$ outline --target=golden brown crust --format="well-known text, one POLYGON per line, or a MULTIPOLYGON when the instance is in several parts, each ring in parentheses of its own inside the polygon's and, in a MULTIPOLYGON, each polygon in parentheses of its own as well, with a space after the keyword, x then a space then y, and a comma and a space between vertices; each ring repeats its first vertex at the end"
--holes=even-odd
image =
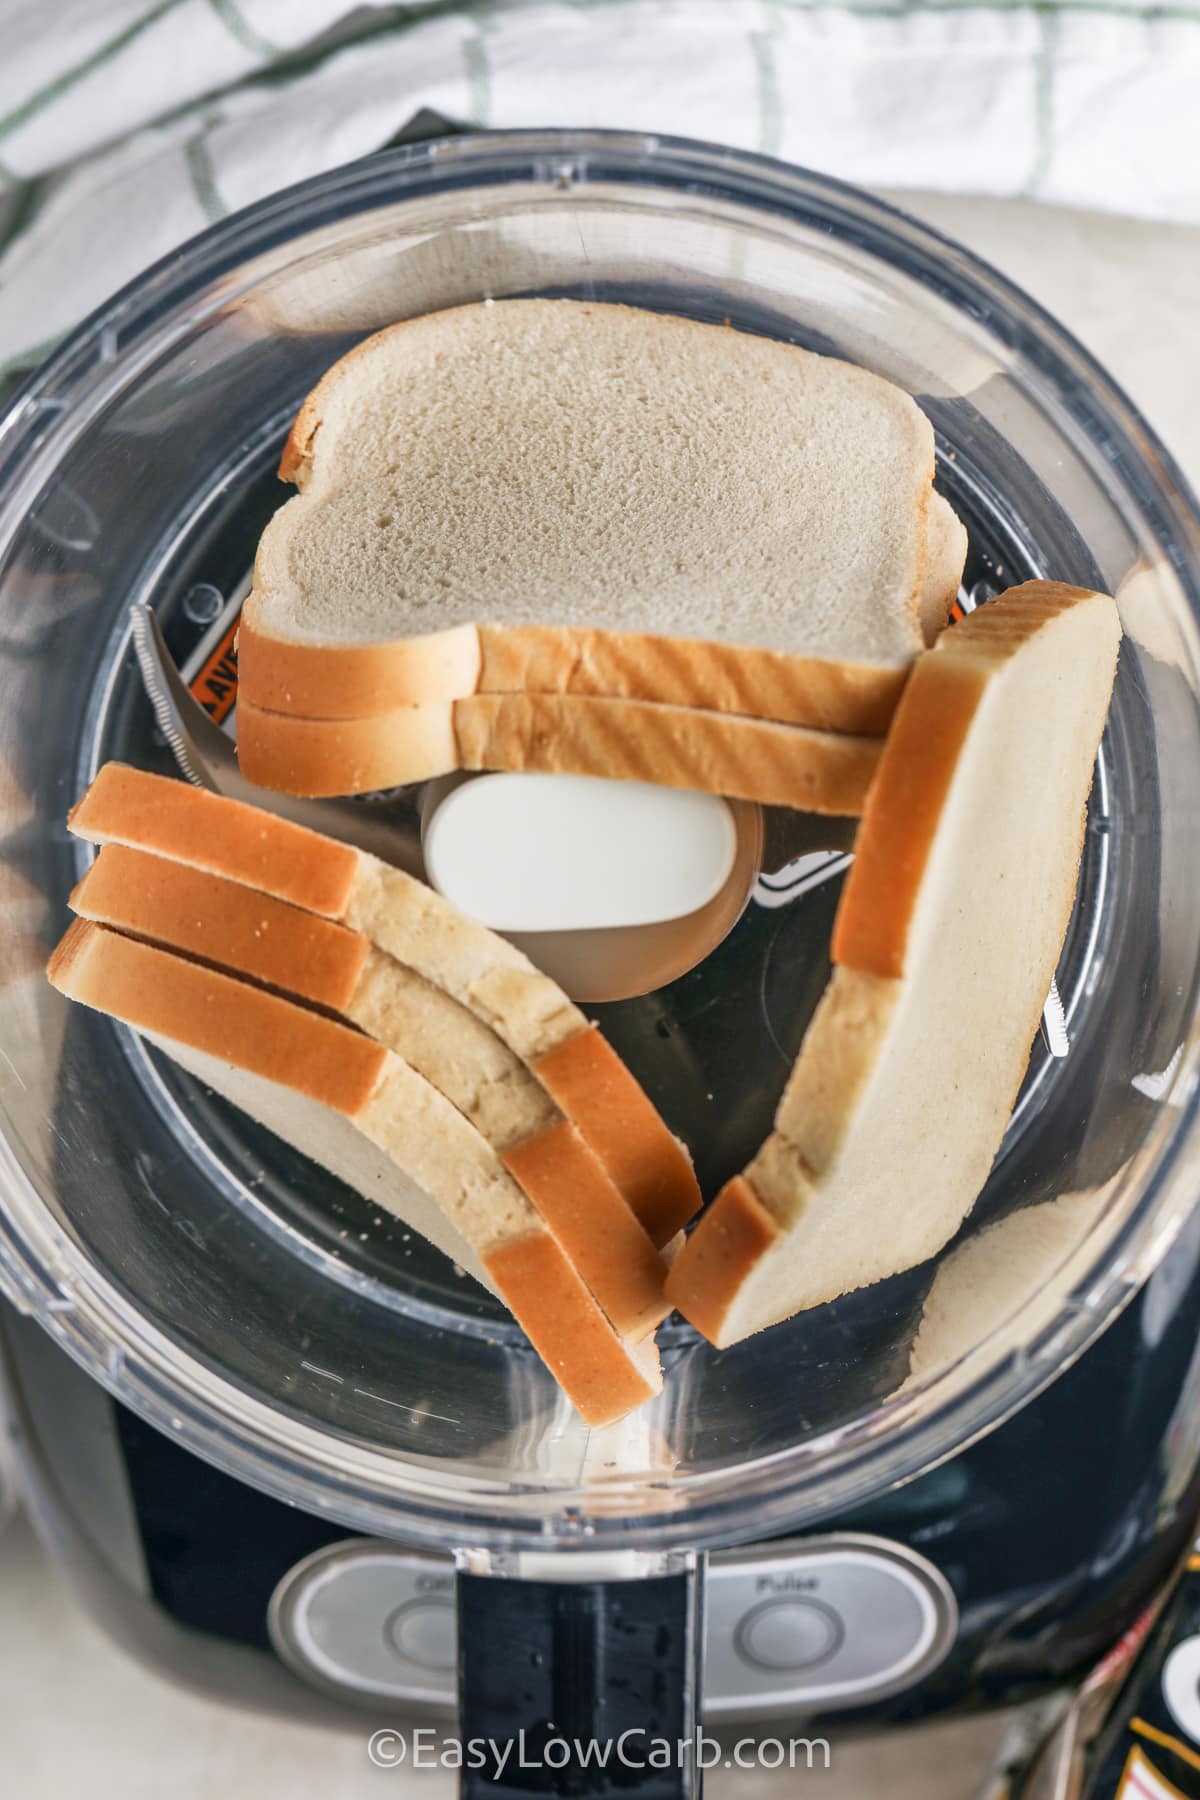
POLYGON ((265 710, 319 719, 363 719, 410 705, 487 693, 538 693, 631 699, 712 710, 863 735, 885 732, 908 673, 903 667, 838 662, 769 649, 684 638, 549 625, 456 627, 441 633, 380 643, 321 646, 276 638, 243 621, 239 637, 239 691, 241 699, 265 710))
POLYGON ((117 763, 107 763, 69 815, 68 826, 75 835, 99 844, 112 840, 219 874, 252 888, 259 888, 310 911, 337 918, 345 910, 358 868, 357 851, 266 812, 175 779, 158 776, 117 763))
POLYGON ((136 1028, 168 1038, 303 1095, 353 1119, 369 1102, 385 1071, 388 1052, 358 1031, 223 973, 87 921, 76 920, 64 938, 46 971, 53 985, 70 998, 115 1017, 136 1028))
POLYGON ((634 700, 527 694, 474 695, 458 702, 399 708, 372 718, 350 721, 300 718, 239 705, 238 757, 246 777, 265 788, 308 796, 355 794, 413 783, 460 769, 559 772, 644 781, 827 814, 853 816, 861 810, 884 740, 634 700))
POLYGON ((480 633, 475 626, 462 626, 424 636, 383 643, 320 645, 296 642, 262 633, 244 617, 238 635, 239 700, 264 710, 303 717, 354 720, 388 712, 402 706, 459 698, 475 691, 479 684, 481 661, 480 633))
POLYGON ((658 1388, 634 1361, 557 1242, 548 1232, 529 1235, 489 1253, 484 1260, 486 1271, 540 1356, 588 1425, 598 1428, 616 1421, 654 1395, 658 1388))
POLYGON ((578 1034, 533 1062, 535 1074, 602 1163, 654 1244, 661 1248, 700 1206, 700 1191, 687 1153, 673 1136, 633 1074, 595 1027, 578 1034))
POLYGON ((651 634, 553 626, 481 627, 482 665, 479 693, 544 693, 653 702, 868 736, 885 732, 905 683, 907 668, 833 661, 765 648, 651 634))
POLYGON ((666 1269, 647 1232, 575 1126, 565 1118, 502 1152, 502 1161, 527 1194, 619 1334, 636 1342, 655 1329, 670 1309, 662 1294, 666 1269))
POLYGON ((453 702, 435 702, 425 706, 405 706, 362 720, 307 719, 266 711, 240 700, 238 711, 238 754, 241 770, 251 782, 268 789, 313 797, 364 793, 417 782, 454 772, 459 765, 455 739, 453 702))
POLYGON ((879 759, 882 739, 825 732, 738 716, 629 700, 511 694, 477 696, 454 705, 459 764, 462 768, 575 773, 642 781, 833 815, 855 815, 860 811, 879 759))
POLYGON ((191 956, 339 1012, 346 1012, 369 951, 366 938, 342 925, 215 874, 112 842, 104 850, 70 897, 75 913, 126 933, 179 949, 191 956))
POLYGON ((851 867, 836 916, 832 945, 833 962, 881 976, 898 977, 903 973, 908 930, 956 762, 987 680, 978 666, 926 657, 918 663, 901 702, 867 801, 851 867))
POLYGON ((772 1250, 780 1235, 779 1227, 744 1177, 738 1175, 726 1184, 685 1243, 668 1272, 666 1291, 669 1302, 712 1343, 720 1346, 728 1309, 757 1262, 772 1250))

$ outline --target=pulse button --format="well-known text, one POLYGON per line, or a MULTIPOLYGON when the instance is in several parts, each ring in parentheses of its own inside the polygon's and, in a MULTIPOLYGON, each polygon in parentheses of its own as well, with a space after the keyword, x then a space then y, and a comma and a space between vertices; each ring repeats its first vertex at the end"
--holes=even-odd
POLYGON ((734 1632, 734 1647, 743 1661, 755 1668, 771 1671, 798 1671, 813 1668, 829 1660, 841 1646, 845 1635, 842 1620, 834 1610, 820 1600, 792 1595, 765 1600, 744 1614, 734 1632))

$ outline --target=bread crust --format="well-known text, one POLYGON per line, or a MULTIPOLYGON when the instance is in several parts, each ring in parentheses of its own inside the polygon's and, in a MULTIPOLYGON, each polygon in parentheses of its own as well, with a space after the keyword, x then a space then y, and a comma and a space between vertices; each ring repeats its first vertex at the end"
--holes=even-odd
POLYGON ((238 632, 238 697, 266 710, 295 715, 350 720, 368 717, 405 705, 458 698, 475 692, 481 684, 482 654, 480 629, 469 624, 418 637, 372 644, 309 644, 265 634, 243 616, 238 632))
POLYGON ((568 1118, 562 1119, 502 1153, 505 1166, 532 1200, 586 1286, 591 1290, 621 1336, 637 1343, 656 1329, 671 1309, 663 1294, 666 1268, 645 1228, 600 1162, 568 1118))
POLYGON ((970 615, 937 642, 934 652, 921 658, 904 693, 863 815, 853 863, 839 902, 832 943, 832 961, 860 971, 894 979, 903 976, 911 921, 957 760, 989 681, 990 644, 1005 658, 1035 633, 1042 623, 1068 606, 1094 597, 1093 591, 1050 582, 1031 582, 1007 591, 998 612, 985 608, 970 615))
POLYGON ((349 1009, 368 954, 367 939, 341 924, 215 874, 116 842, 107 844, 70 896, 70 907, 79 916, 125 933, 167 945, 211 965, 233 970, 259 983, 343 1014, 349 1009))
POLYGON ((534 1071, 561 1110, 575 1122, 581 1134, 605 1166, 654 1244, 660 1248, 696 1213, 702 1200, 694 1171, 685 1150, 671 1134, 639 1082, 594 1025, 534 1061, 534 1071))
POLYGON ((836 917, 832 945, 832 961, 894 979, 903 974, 909 927, 958 756, 986 686, 986 672, 965 660, 935 665, 933 658, 924 658, 916 667, 887 741, 888 745, 866 803, 855 852, 836 917))
POLYGON ((359 645, 301 643, 265 635, 245 621, 239 631, 239 696, 261 710, 309 718, 359 720, 401 707, 480 694, 529 693, 632 699, 742 715, 860 735, 884 733, 904 687, 908 667, 836 661, 714 641, 554 625, 462 626, 426 636, 359 645))
POLYGON ((491 1253, 485 1260, 486 1269, 535 1348, 587 1424, 597 1429, 615 1422, 662 1390, 654 1346, 648 1341, 635 1351, 622 1341, 602 1315, 580 1277, 551 1233, 526 1236, 491 1253))
POLYGON ((239 706, 239 758, 246 777, 265 788, 313 796, 368 792, 466 769, 566 772, 649 782, 832 815, 856 815, 862 809, 884 740, 643 701, 530 694, 477 695, 462 701, 401 708, 366 720, 342 721, 297 718, 239 706))
POLYGON ((739 1290, 757 1263, 774 1249, 782 1235, 778 1225, 744 1176, 732 1177, 709 1207, 668 1272, 666 1290, 668 1301, 713 1345, 724 1348, 726 1315, 739 1290))
POLYGON ((238 759, 246 778, 262 788, 312 797, 364 793, 423 781, 454 772, 460 766, 455 730, 455 702, 436 702, 420 706, 403 706, 372 718, 349 720, 314 720, 261 710, 249 702, 238 702, 238 759))
POLYGON ((387 1072, 388 1052, 350 1027, 222 973, 81 919, 71 925, 47 966, 50 983, 71 999, 117 1017, 137 1029, 173 1039, 289 1089, 355 1120, 362 1114, 387 1072))
POLYGON ((345 911, 360 864, 357 850, 259 809, 175 779, 153 775, 116 762, 105 763, 67 817, 68 828, 77 836, 102 845, 111 839, 218 873, 324 916, 338 918, 345 911))
POLYGON ((927 647, 932 645, 946 626, 962 580, 968 547, 968 534, 949 502, 935 490, 930 493, 927 515, 927 567, 919 609, 922 632, 927 647))

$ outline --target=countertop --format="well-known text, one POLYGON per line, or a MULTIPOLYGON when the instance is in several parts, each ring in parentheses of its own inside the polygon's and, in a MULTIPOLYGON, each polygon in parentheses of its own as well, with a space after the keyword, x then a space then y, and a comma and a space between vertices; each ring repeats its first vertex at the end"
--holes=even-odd
MULTIPOLYGON (((130 1661, 104 1638, 46 1560, 25 1520, 17 1520, 0 1538, 0 1761, 5 1791, 41 1800, 79 1793, 125 1800, 208 1800, 238 1794, 320 1800, 420 1788, 431 1800, 454 1793, 452 1775, 372 1769, 366 1755, 366 1731, 330 1732, 219 1710, 130 1661)), ((1133 397, 1193 481, 1200 482, 1200 384, 1192 345, 1200 306, 1200 231, 1010 202, 911 195, 892 197, 1001 268, 1074 330, 1133 397)), ((973 1800, 1002 1722, 991 1718, 911 1733, 841 1740, 831 1731, 832 1770, 801 1778, 715 1771, 707 1788, 714 1800, 757 1800, 786 1780, 788 1790, 843 1800, 973 1800)))

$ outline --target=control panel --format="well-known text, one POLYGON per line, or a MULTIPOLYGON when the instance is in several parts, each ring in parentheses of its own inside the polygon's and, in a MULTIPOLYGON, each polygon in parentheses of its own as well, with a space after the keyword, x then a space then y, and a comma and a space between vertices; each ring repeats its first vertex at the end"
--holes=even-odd
MULTIPOLYGON (((711 1555, 706 1594, 705 1718, 714 1721, 824 1712, 870 1702, 914 1684, 941 1662, 954 1640, 958 1615, 952 1591, 935 1566, 902 1546, 868 1536, 840 1535, 789 1540, 711 1555)), ((297 1564, 277 1587, 268 1623, 280 1657, 305 1678, 349 1698, 384 1698, 444 1716, 454 1710, 456 1653, 455 1574, 449 1559, 368 1540, 350 1540, 327 1547, 297 1564)))

